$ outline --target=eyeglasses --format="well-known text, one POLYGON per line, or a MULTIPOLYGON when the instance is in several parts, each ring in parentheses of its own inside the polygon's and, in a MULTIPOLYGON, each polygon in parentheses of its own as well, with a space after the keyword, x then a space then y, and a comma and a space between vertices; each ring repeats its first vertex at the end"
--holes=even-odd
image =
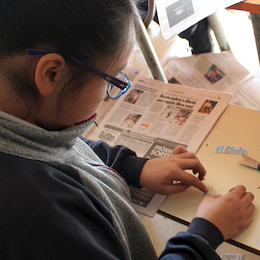
MULTIPOLYGON (((79 60, 75 58, 71 57, 71 60, 76 64, 86 69, 99 76, 108 82, 106 93, 113 100, 115 100, 121 96, 129 89, 132 84, 130 79, 124 72, 120 72, 119 76, 118 77, 114 77, 95 68, 91 66, 86 63, 79 60)), ((38 49, 32 49, 28 48, 24 51, 29 55, 39 55, 43 54, 56 53, 51 51, 38 49)))

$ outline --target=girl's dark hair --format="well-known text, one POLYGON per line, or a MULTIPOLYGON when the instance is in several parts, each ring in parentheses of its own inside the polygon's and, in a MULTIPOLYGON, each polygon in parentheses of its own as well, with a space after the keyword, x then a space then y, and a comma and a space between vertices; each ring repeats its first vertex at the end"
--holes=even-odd
MULTIPOLYGON (((0 66, 1 61, 19 54, 24 54, 26 48, 42 48, 58 52, 69 62, 69 57, 75 57, 93 66, 105 57, 109 58, 118 56, 127 38, 127 34, 129 27, 134 16, 133 4, 133 0, 10 0, 0 0, 0 7, 1 12, 0 19, 0 66)), ((16 90, 21 94, 31 98, 36 96, 36 89, 23 89, 27 86, 19 86, 19 84, 15 84, 16 90)), ((75 74, 69 80, 78 78, 79 74, 88 73, 75 66, 71 74, 75 74)), ((25 73, 21 73, 20 80, 18 75, 12 75, 10 80, 22 83, 28 81, 21 76, 25 73)), ((68 91, 71 82, 67 82, 66 87, 68 91)))

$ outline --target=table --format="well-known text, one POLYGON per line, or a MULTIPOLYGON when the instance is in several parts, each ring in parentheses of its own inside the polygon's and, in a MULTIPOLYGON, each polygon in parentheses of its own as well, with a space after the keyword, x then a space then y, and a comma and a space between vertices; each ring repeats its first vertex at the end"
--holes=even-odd
POLYGON ((229 7, 231 9, 241 10, 246 11, 252 13, 260 13, 260 1, 258 0, 245 0, 245 1, 238 3, 229 7))
MULTIPOLYGON (((253 221, 249 228, 244 231, 239 235, 228 242, 258 255, 260 255, 260 211, 260 172, 256 170, 238 164, 237 160, 242 159, 241 155, 215 153, 215 149, 218 145, 239 146, 248 148, 248 155, 256 159, 260 159, 260 151, 259 147, 260 141, 260 136, 259 132, 260 126, 260 111, 253 110, 232 105, 229 105, 200 148, 197 153, 198 158, 200 159, 207 171, 205 182, 209 189, 209 195, 225 194, 233 187, 242 184, 251 192, 255 195, 254 203, 256 207, 253 221)), ((160 208, 159 213, 169 218, 171 218, 185 224, 189 223, 195 215, 198 206, 203 197, 202 193, 197 189, 191 188, 183 193, 168 196, 160 208)))
MULTIPOLYGON (((260 112, 230 105, 203 144, 197 154, 206 168, 208 173, 205 181, 209 186, 211 192, 226 193, 233 186, 243 183, 251 191, 250 181, 246 172, 248 172, 257 178, 251 182, 254 184, 260 183, 260 173, 254 170, 248 169, 236 163, 236 157, 220 155, 216 155, 212 150, 208 153, 209 148, 214 148, 215 143, 219 144, 225 141, 226 135, 230 135, 229 144, 246 146, 250 149, 248 154, 260 159, 260 151, 257 150, 257 143, 260 143, 257 128, 257 122, 260 122, 260 112), (214 173, 220 172, 224 175, 224 179, 228 185, 222 188, 223 178, 219 189, 211 184, 215 182, 214 173), (246 138, 242 144, 241 139, 246 131, 257 136, 253 140, 246 138), (241 177, 237 179, 233 179, 229 172, 239 171, 241 177), (248 118, 248 115, 253 118, 254 128, 251 132, 252 124, 248 118), (228 163, 233 163, 228 166, 220 164, 219 162, 228 163), (236 131, 232 136, 229 131, 236 131), (219 139, 212 140, 217 136, 219 139), (210 141, 207 146, 206 141, 210 141), (213 158, 216 163, 212 163, 213 158), (228 125, 233 124, 232 128, 228 125)), ((159 210, 159 214, 167 217, 168 221, 172 219, 187 225, 194 216, 198 205, 203 197, 200 192, 193 188, 187 191, 186 197, 183 197, 185 193, 173 195, 168 197, 159 210), (193 204, 192 207, 182 203, 190 198, 193 204), (179 207, 175 207, 175 200, 179 207), (190 207, 189 211, 186 210, 190 207)), ((257 208, 254 217, 254 221, 250 228, 246 230, 236 238, 229 242, 241 248, 259 255, 260 249, 254 242, 258 239, 257 228, 260 236, 260 228, 256 222, 260 219, 259 210, 260 206, 256 204, 257 208), (256 230, 254 233, 254 227, 256 230)), ((168 56, 170 47, 174 50, 175 42, 183 39, 174 38, 169 41, 164 41, 156 24, 152 24, 148 30, 152 43, 161 62, 168 56)), ((136 52, 130 58, 129 65, 143 69, 143 76, 151 76, 145 61, 142 56, 141 52, 136 52)), ((160 224, 154 223, 153 229, 160 228, 159 233, 162 233, 160 224)), ((259 201, 258 189, 255 189, 255 201, 259 201)), ((171 225, 167 222, 166 226, 168 231, 171 225)), ((168 239, 173 233, 169 232, 168 239)), ((218 173, 217 178, 221 175, 218 173)))
POLYGON ((260 61, 260 0, 246 0, 242 2, 241 2, 229 7, 231 9, 241 10, 245 11, 250 12, 250 14, 254 31, 256 44, 257 48, 259 61, 260 61))

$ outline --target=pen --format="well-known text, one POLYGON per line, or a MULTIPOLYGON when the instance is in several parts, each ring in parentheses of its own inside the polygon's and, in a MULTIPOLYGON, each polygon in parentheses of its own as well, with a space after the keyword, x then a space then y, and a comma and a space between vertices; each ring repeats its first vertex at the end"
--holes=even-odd
POLYGON ((237 162, 239 163, 246 166, 256 169, 260 171, 260 162, 255 160, 252 158, 248 156, 242 154, 243 158, 245 159, 244 161, 240 160, 237 162))

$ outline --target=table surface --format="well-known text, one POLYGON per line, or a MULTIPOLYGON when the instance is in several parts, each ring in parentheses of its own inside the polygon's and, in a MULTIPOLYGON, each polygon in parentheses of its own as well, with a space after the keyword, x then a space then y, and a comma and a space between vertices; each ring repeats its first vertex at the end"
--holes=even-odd
MULTIPOLYGON (((229 105, 217 123, 203 143, 197 153, 197 155, 206 169, 207 173, 204 183, 208 186, 209 190, 208 195, 214 195, 225 194, 233 187, 242 184, 255 196, 254 203, 256 207, 253 221, 249 228, 233 239, 232 243, 255 253, 260 254, 260 243, 256 244, 260 236, 260 171, 241 165, 236 161, 242 159, 241 155, 218 153, 215 152, 215 148, 219 145, 236 146, 247 148, 249 156, 254 158, 260 161, 260 151, 259 147, 260 141, 260 136, 259 132, 260 126, 260 111, 253 110, 232 105, 229 105)), ((168 196, 160 208, 160 211, 175 217, 185 222, 190 222, 195 215, 197 209, 200 203, 203 198, 203 194, 198 190, 193 187, 182 193, 168 196)))
POLYGON ((229 9, 243 10, 246 11, 253 13, 260 13, 260 0, 245 0, 245 1, 238 3, 229 7, 229 9))
MULTIPOLYGON (((260 215, 259 211, 260 207, 260 189, 256 189, 260 186, 260 172, 241 166, 236 161, 239 157, 235 155, 217 154, 214 153, 214 147, 220 144, 243 146, 248 148, 248 155, 260 160, 260 150, 257 146, 260 141, 260 135, 257 133, 260 126, 260 111, 251 110, 230 105, 225 112, 203 144, 197 154, 207 170, 207 175, 205 181, 209 188, 211 193, 224 194, 232 187, 242 183, 249 190, 254 193, 256 209, 252 225, 240 235, 234 239, 239 247, 258 254, 260 251, 260 247, 255 244, 256 240, 260 237, 260 215), (245 133, 249 134, 246 137, 245 133)), ((159 210, 186 222, 190 222, 194 216, 198 206, 203 197, 201 193, 195 189, 191 188, 187 192, 170 196, 165 201, 159 210)), ((175 52, 180 51, 176 47, 182 39, 176 37, 168 41, 164 41, 157 24, 152 23, 148 29, 149 33, 161 62, 165 60, 169 55, 174 56, 175 52)), ((150 77, 150 73, 143 57, 140 51, 134 51, 129 60, 129 66, 142 68, 144 76, 150 77)))

